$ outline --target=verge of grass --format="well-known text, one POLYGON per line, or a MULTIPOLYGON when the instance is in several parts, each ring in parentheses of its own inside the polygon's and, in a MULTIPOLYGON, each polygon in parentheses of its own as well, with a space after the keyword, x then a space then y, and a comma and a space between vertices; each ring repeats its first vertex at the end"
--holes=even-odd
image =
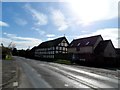
POLYGON ((10 55, 6 55, 5 59, 3 60, 12 60, 12 56, 10 55))
POLYGON ((59 59, 53 62, 56 62, 54 63, 65 64, 70 65, 72 63, 68 60, 59 59))
POLYGON ((3 89, 5 87, 12 87, 12 82, 16 80, 16 71, 17 73, 16 69, 17 71, 16 61, 14 60, 8 60, 9 59, 11 58, 8 58, 7 57, 7 61, 6 59, 2 61, 2 85, 3 89))

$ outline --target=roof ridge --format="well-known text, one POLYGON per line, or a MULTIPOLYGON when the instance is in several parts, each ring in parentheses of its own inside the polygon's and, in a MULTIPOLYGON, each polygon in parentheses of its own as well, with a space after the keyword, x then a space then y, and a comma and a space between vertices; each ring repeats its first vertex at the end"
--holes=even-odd
POLYGON ((50 40, 42 42, 43 43, 54 41, 62 38, 66 38, 64 37, 65 36, 61 37, 50 40))
POLYGON ((112 44, 112 41, 111 40, 103 40, 102 41, 101 40, 95 49, 95 52, 99 52, 97 53, 104 51, 104 50, 107 46, 109 42, 110 41, 112 44))
POLYGON ((75 40, 85 39, 89 38, 101 36, 102 35, 97 35, 93 36, 91 36, 80 38, 76 39, 72 39, 75 40))
POLYGON ((44 47, 42 46, 47 47, 54 46, 58 44, 64 39, 67 39, 64 37, 60 37, 52 40, 49 40, 41 43, 41 45, 40 43, 38 47, 44 47))
POLYGON ((111 39, 107 40, 102 40, 103 42, 106 41, 111 41, 111 39))

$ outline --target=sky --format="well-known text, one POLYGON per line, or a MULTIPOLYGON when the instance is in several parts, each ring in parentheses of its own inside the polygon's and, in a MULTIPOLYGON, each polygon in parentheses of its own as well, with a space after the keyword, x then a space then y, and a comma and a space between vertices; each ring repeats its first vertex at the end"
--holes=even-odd
POLYGON ((18 2, 13 1, 9 2, 6 0, 2 0, 5 2, 0 3, 0 8, 2 12, 2 14, 0 14, 0 28, 2 32, 0 32, 2 36, 0 37, 0 41, 4 46, 8 46, 12 41, 12 45, 13 45, 18 49, 24 49, 31 48, 40 44, 41 42, 50 40, 64 36, 68 39, 69 43, 74 39, 75 39, 92 36, 95 35, 102 35, 103 39, 106 40, 111 39, 113 43, 113 44, 116 48, 120 47, 118 44, 120 37, 118 37, 118 1, 120 0, 68 0, 64 1, 58 0, 51 2, 49 0, 45 2, 46 1, 41 1, 39 2, 38 0, 33 2, 33 1, 17 0, 18 2))

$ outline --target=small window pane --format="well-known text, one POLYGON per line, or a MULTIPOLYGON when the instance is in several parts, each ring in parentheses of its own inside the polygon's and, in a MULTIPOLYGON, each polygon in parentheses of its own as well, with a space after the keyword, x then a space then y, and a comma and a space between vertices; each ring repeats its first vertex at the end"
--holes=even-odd
POLYGON ((88 45, 90 43, 88 42, 85 44, 88 45))

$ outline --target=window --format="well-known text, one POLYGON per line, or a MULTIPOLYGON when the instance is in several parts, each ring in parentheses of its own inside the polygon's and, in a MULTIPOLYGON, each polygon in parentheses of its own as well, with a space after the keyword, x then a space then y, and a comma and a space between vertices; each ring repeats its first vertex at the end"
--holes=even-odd
POLYGON ((43 54, 43 52, 40 53, 43 54))
POLYGON ((65 51, 65 49, 67 48, 63 47, 63 51, 65 51))
POLYGON ((87 42, 86 45, 87 45, 91 42, 87 42))
POLYGON ((72 46, 73 46, 73 44, 69 45, 72 46))
POLYGON ((59 50, 62 50, 62 48, 61 46, 59 50))
POLYGON ((53 49, 51 48, 50 46, 49 50, 53 49))
POLYGON ((62 51, 59 51, 60 54, 62 51))
POLYGON ((56 48, 52 47, 52 51, 53 50, 56 48))
POLYGON ((58 53, 58 51, 55 52, 58 53))
POLYGON ((54 54, 54 51, 51 53, 54 54))
POLYGON ((85 61, 85 59, 78 59, 81 61, 85 61))
POLYGON ((61 42, 60 44, 57 45, 60 46, 61 46, 61 42))
POLYGON ((58 50, 58 46, 57 45, 56 50, 58 50))
POLYGON ((64 53, 65 53, 65 51, 61 52, 64 53))
POLYGON ((80 51, 80 48, 78 47, 77 46, 76 51, 80 51))
POLYGON ((61 46, 64 46, 64 43, 61 43, 61 46))
POLYGON ((50 50, 50 48, 47 49, 50 50))
POLYGON ((52 55, 54 51, 51 51, 51 53, 52 55))
POLYGON ((68 46, 67 42, 66 44, 65 42, 65 46, 68 46))
POLYGON ((54 55, 51 55, 51 58, 54 58, 54 55))
POLYGON ((80 43, 78 43, 77 46, 80 46, 80 43))
POLYGON ((66 42, 65 39, 61 42, 65 43, 66 42))
POLYGON ((48 55, 48 58, 50 58, 50 55, 48 55))
POLYGON ((67 52, 67 47, 66 50, 67 52))

